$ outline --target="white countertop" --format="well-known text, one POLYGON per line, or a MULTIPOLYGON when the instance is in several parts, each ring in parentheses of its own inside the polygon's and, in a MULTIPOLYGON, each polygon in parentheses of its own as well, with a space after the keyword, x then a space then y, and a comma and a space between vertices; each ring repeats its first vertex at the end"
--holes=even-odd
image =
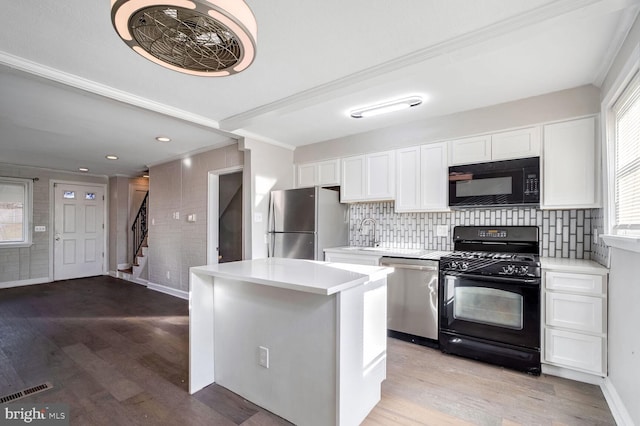
POLYGON ((287 289, 325 295, 330 295, 380 278, 392 272, 393 268, 377 266, 356 265, 295 259, 274 258, 256 259, 212 265, 200 266, 189 268, 192 273, 237 280, 287 289))
POLYGON ((397 257, 431 260, 439 260, 441 256, 445 256, 451 253, 450 251, 443 251, 419 249, 398 248, 386 247, 367 247, 345 246, 343 247, 328 248, 323 251, 326 252, 361 255, 397 257))
POLYGON ((558 271, 580 273, 603 274, 608 273, 608 269, 595 261, 580 259, 559 258, 547 257, 540 258, 542 269, 550 269, 558 271))

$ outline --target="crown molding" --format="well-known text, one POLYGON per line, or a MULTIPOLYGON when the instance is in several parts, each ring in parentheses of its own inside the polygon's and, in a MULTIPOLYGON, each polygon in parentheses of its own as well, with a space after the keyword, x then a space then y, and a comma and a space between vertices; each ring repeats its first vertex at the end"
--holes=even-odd
POLYGON ((459 50, 481 44, 493 39, 558 17, 602 2, 604 0, 558 0, 518 15, 424 48, 333 81, 297 93, 293 95, 233 116, 220 120, 220 128, 229 131, 236 131, 254 122, 259 118, 287 113, 315 103, 319 100, 331 97, 334 92, 345 88, 428 60, 440 56, 446 55, 459 50))
POLYGON ((594 76, 593 80, 593 84, 598 87, 601 87, 612 66, 626 39, 640 13, 640 6, 636 5, 626 14, 622 17, 622 21, 618 27, 616 33, 604 58, 600 67, 594 76))
POLYGON ((0 51, 0 64, 21 71, 68 86, 138 107, 172 117, 213 129, 226 136, 233 137, 229 132, 221 130, 218 121, 161 103, 150 100, 88 79, 34 62, 5 52, 0 51))

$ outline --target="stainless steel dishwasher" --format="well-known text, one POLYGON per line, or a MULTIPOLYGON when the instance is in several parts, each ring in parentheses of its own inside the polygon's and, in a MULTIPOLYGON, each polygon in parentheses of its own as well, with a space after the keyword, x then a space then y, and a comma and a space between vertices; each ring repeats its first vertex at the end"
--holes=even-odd
POLYGON ((390 336, 429 346, 437 346, 438 334, 438 261, 429 260, 389 257, 381 257, 380 265, 396 268, 394 272, 387 277, 387 300, 388 328, 390 336))

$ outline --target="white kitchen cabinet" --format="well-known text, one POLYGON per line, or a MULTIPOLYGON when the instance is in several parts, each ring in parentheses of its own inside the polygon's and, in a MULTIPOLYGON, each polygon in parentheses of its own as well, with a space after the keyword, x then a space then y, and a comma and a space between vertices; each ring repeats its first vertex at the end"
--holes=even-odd
POLYGON ((341 202, 352 202, 369 201, 392 200, 395 198, 395 151, 386 151, 382 152, 343 158, 342 162, 341 202))
POLYGON ((470 164, 483 162, 532 157, 540 156, 540 127, 532 127, 486 135, 473 137, 450 141, 450 155, 451 165, 470 164))
POLYGON ((580 372, 601 376, 606 376, 607 320, 607 273, 590 273, 544 270, 543 337, 543 363, 580 372))
POLYGON ((381 256, 377 255, 368 255, 358 254, 329 252, 325 252, 325 262, 345 263, 365 265, 373 265, 378 266, 381 256))
POLYGON ((598 159, 596 141, 595 117, 587 118, 545 125, 541 166, 542 190, 541 209, 567 209, 599 207, 599 189, 598 182, 599 176, 597 164, 598 159))
POLYGON ((396 150, 396 195, 395 208, 396 212, 437 211, 448 211, 447 150, 447 143, 437 143, 396 150))
POLYGON ((340 160, 337 159, 323 161, 299 164, 296 171, 296 187, 340 185, 340 160))
POLYGON ((541 141, 540 132, 540 127, 528 128, 494 134, 491 137, 491 155, 492 161, 496 161, 519 158, 536 157, 540 156, 541 141))
POLYGON ((483 136, 466 138, 457 140, 453 140, 449 142, 450 148, 450 155, 451 165, 467 164, 491 161, 491 135, 485 135, 483 136))

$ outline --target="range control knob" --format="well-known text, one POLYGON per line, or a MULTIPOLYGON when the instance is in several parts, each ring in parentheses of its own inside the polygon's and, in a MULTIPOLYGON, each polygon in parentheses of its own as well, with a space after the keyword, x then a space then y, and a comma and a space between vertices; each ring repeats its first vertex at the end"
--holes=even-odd
POLYGON ((459 270, 464 271, 466 271, 468 269, 469 265, 469 263, 467 262, 461 262, 459 266, 459 270))
POLYGON ((527 266, 521 266, 518 268, 517 275, 521 276, 525 276, 527 275, 529 271, 529 267, 527 266))
POLYGON ((509 275, 514 275, 512 274, 516 273, 516 269, 514 265, 510 264, 507 265, 502 267, 502 274, 509 275))

